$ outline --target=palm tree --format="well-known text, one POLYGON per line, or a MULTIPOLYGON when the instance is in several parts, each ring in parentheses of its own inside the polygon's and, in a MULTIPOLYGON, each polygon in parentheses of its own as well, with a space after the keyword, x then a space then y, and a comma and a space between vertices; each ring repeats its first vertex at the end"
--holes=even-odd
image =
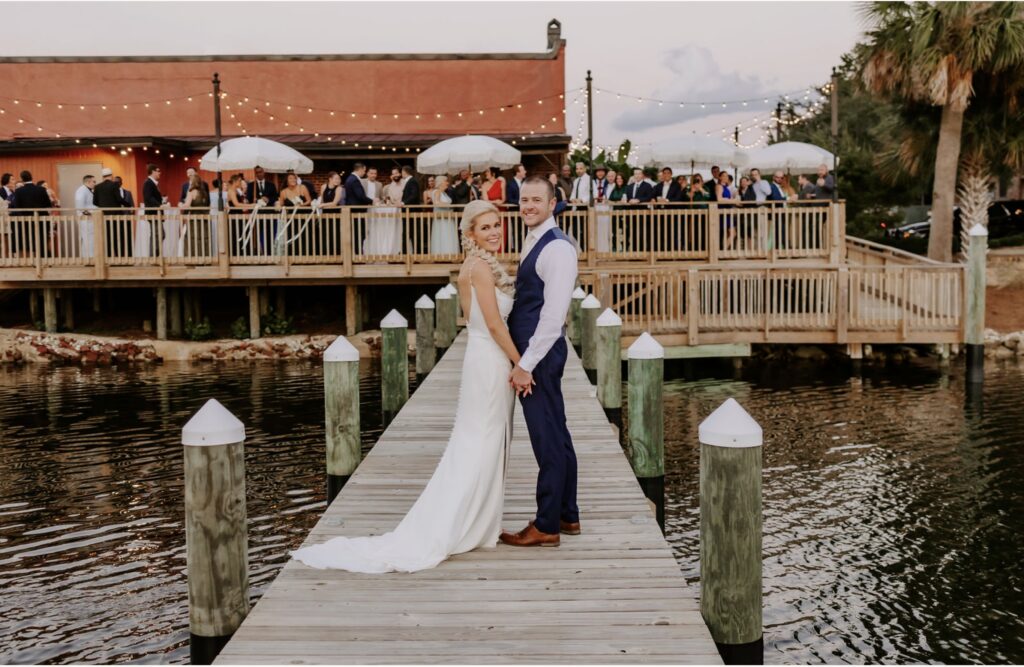
MULTIPOLYGON (((1024 5, 1019 2, 875 2, 865 4, 862 12, 870 26, 862 53, 862 79, 867 88, 876 94, 900 100, 907 105, 927 104, 941 108, 935 160, 932 203, 932 224, 928 252, 929 257, 943 261, 952 260, 953 210, 965 115, 975 96, 975 80, 979 77, 990 77, 1016 87, 1024 61, 1024 5)), ((901 146, 901 159, 921 161, 918 143, 901 146)))

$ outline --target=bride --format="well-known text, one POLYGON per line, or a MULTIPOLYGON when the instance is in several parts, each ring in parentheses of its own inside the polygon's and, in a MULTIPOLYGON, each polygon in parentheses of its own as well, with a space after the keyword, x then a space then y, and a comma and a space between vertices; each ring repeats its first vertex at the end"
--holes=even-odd
POLYGON ((361 537, 338 537, 290 552, 294 558, 314 568, 332 568, 364 573, 411 572, 434 567, 450 556, 478 548, 496 546, 500 532, 514 393, 508 382, 509 372, 520 357, 504 322, 513 306, 514 282, 494 256, 503 241, 501 218, 494 204, 478 199, 465 206, 460 225, 465 259, 458 278, 459 294, 467 319, 468 341, 465 353, 455 419, 448 445, 431 479, 411 509, 393 531, 379 536, 361 537))

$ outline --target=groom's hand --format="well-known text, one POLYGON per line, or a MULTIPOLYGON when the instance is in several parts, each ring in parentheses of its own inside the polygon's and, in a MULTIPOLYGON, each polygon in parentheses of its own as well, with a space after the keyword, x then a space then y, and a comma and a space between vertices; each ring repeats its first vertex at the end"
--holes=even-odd
POLYGON ((531 373, 523 369, 517 364, 513 369, 509 379, 510 383, 513 387, 519 396, 532 394, 532 387, 534 383, 531 373))

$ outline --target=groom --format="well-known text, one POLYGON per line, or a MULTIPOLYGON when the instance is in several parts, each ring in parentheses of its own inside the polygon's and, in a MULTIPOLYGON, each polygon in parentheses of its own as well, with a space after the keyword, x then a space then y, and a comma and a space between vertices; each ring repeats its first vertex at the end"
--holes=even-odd
POLYGON ((547 179, 532 177, 525 180, 520 189, 519 207, 522 219, 529 231, 524 242, 517 274, 515 303, 508 319, 508 327, 514 343, 522 356, 510 375, 510 381, 519 396, 539 470, 536 495, 537 517, 518 533, 501 533, 502 543, 515 546, 559 546, 560 533, 580 534, 579 513, 576 501, 577 461, 566 422, 561 381, 567 354, 564 326, 578 272, 576 245, 557 226, 553 216, 556 200, 553 186, 547 179))

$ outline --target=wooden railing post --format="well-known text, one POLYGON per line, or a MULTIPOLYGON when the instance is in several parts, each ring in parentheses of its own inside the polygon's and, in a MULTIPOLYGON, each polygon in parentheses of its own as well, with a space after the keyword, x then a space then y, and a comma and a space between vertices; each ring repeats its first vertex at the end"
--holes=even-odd
POLYGON ((687 311, 687 327, 688 331, 687 344, 693 346, 698 344, 698 333, 700 306, 699 277, 697 269, 689 269, 687 273, 687 299, 686 303, 687 311))
POLYGON ((850 301, 850 280, 849 269, 846 265, 838 267, 837 279, 836 283, 837 287, 836 306, 836 341, 839 345, 847 343, 848 332, 850 301))
MULTIPOLYGON (((91 217, 93 221, 93 250, 94 272, 97 280, 104 280, 107 276, 106 218, 104 210, 96 210, 91 217)), ((128 251, 130 256, 131 249, 128 251)))
POLYGON ((708 222, 707 239, 708 262, 713 264, 718 262, 718 256, 721 240, 720 210, 717 203, 713 202, 708 204, 708 213, 707 218, 708 222))
POLYGON ((217 228, 218 240, 218 251, 217 262, 220 272, 221 278, 227 278, 230 273, 231 252, 229 227, 230 221, 228 214, 223 210, 218 213, 218 224, 217 228))
POLYGON ((353 223, 352 213, 350 207, 342 207, 340 223, 341 227, 340 232, 340 240, 342 247, 342 277, 352 277, 353 273, 353 257, 354 253, 353 244, 353 231, 352 227, 353 223))
POLYGON ((37 278, 42 278, 42 262, 46 247, 46 235, 43 234, 39 222, 39 215, 38 211, 33 211, 32 231, 32 237, 36 239, 36 268, 37 278))
POLYGON ((587 208, 587 245, 586 250, 587 262, 587 266, 592 268, 596 266, 597 262, 597 249, 598 245, 597 234, 597 220, 596 209, 592 205, 587 208))
POLYGON ((830 236, 831 247, 829 249, 829 262, 834 265, 839 264, 842 258, 843 242, 843 238, 845 234, 845 217, 843 213, 845 209, 845 204, 836 202, 830 206, 831 213, 830 236))

